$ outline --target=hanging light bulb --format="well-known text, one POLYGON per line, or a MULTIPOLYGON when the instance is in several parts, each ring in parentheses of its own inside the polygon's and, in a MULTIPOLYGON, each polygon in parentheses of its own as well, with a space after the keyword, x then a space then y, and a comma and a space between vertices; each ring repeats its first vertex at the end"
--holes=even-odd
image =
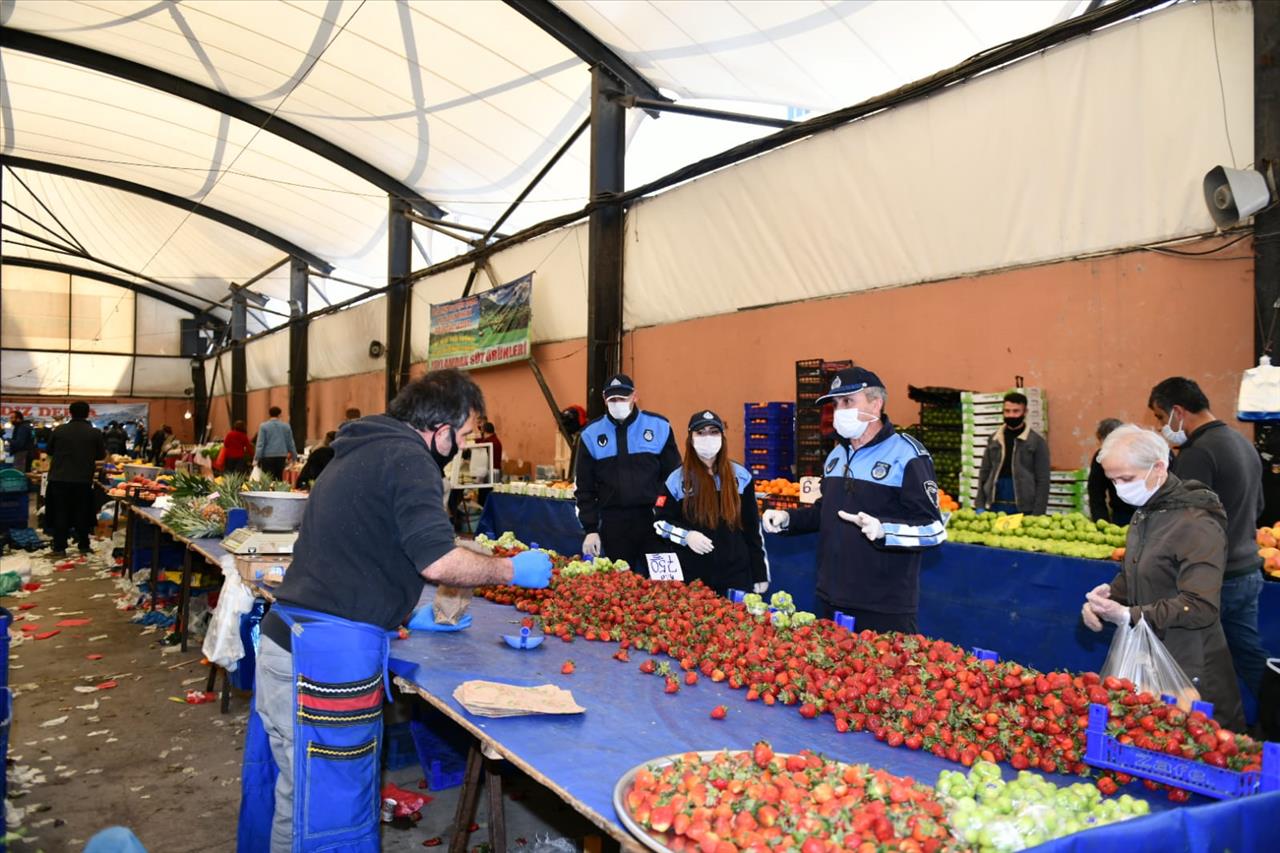
POLYGON ((192 413, 189 409, 184 412, 184 420, 189 420, 193 417, 192 413))

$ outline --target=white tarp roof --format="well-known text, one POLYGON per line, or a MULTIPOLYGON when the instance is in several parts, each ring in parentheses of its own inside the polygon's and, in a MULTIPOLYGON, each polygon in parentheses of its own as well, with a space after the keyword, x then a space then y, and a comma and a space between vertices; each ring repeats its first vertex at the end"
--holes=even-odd
MULTIPOLYGON (((590 72, 572 51, 510 6, 496 0, 373 2, 354 0, 267 0, 154 2, 150 0, 5 0, 0 6, 3 26, 86 47, 215 90, 294 124, 381 171, 445 209, 456 220, 484 227, 495 219, 589 112, 590 72)), ((157 188, 240 218, 325 259, 344 278, 378 284, 385 278, 387 193, 350 170, 254 124, 147 85, 12 47, 0 43, 0 152, 84 170, 157 188)), ((780 117, 846 106, 953 64, 966 56, 1080 13, 1084 0, 1028 2, 819 2, 815 0, 569 1, 556 5, 674 98, 780 117)), ((281 257, 281 251, 181 210, 76 180, 18 170, 52 212, 100 258, 212 301, 224 299, 229 281, 242 281, 281 257)), ((767 130, 667 115, 656 121, 635 112, 628 170, 631 186, 767 130)), ((533 192, 502 230, 512 231, 585 204, 588 163, 584 137, 533 192)), ((463 244, 418 227, 415 266, 458 253, 463 244)), ((5 234, 4 255, 67 262, 58 249, 5 234)), ((49 217, 5 174, 4 198, 35 219, 49 217)), ((330 279, 316 285, 333 302, 359 292, 330 279)), ((287 296, 287 270, 259 287, 278 299, 287 296)))

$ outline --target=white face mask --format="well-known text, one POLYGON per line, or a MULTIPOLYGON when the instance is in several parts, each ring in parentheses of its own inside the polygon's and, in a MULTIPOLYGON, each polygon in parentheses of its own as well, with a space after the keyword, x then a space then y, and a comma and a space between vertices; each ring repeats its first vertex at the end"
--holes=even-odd
POLYGON ((607 401, 606 405, 609 415, 618 421, 623 421, 631 414, 632 408, 632 404, 626 401, 618 400, 620 401, 607 401))
POLYGON ((1161 484, 1151 487, 1146 487, 1146 479, 1154 469, 1154 464, 1143 477, 1126 483, 1113 483, 1117 496, 1128 505, 1136 507, 1141 507, 1145 505, 1159 488, 1161 484))
POLYGON ((855 408, 836 409, 833 418, 833 424, 837 433, 847 440, 856 441, 865 433, 871 422, 860 419, 861 411, 855 408))
POLYGON ((1176 431, 1171 428, 1172 415, 1171 413, 1168 419, 1161 429, 1161 434, 1170 445, 1174 447, 1178 447, 1184 444, 1187 440, 1187 436, 1185 430, 1185 416, 1183 417, 1181 427, 1176 431))
POLYGON ((713 436, 694 436, 692 440, 694 450, 698 457, 705 462, 714 459, 718 454, 722 446, 722 437, 718 435, 713 436))

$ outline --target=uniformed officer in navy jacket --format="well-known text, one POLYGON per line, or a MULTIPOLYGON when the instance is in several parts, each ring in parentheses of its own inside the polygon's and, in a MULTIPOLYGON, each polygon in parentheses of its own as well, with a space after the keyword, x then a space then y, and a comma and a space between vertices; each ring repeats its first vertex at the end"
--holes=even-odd
POLYGON ((585 426, 581 435, 576 466, 576 501, 579 520, 586 534, 582 547, 584 555, 627 560, 632 570, 647 575, 646 553, 653 553, 657 542, 653 529, 652 507, 661 491, 667 474, 682 464, 668 420, 662 416, 636 408, 635 384, 627 374, 617 374, 607 382, 603 393, 608 413, 585 426))
POLYGON ((766 532, 819 532, 818 617, 829 618, 836 609, 855 617, 857 630, 918 632, 919 573, 923 550, 943 543, 947 535, 938 504, 938 486, 928 450, 913 437, 897 432, 884 412, 886 393, 882 381, 870 370, 854 367, 839 371, 822 401, 835 401, 834 425, 840 441, 825 461, 820 499, 810 507, 790 511, 766 510, 761 519, 766 532))

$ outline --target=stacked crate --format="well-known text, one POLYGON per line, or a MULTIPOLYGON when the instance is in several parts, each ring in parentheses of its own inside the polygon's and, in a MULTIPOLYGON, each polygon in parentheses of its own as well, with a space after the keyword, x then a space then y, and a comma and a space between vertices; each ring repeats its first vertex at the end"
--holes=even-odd
POLYGON ((818 404, 816 400, 828 392, 832 378, 838 371, 853 366, 852 360, 827 361, 822 359, 796 361, 795 458, 797 477, 821 476, 824 462, 836 442, 832 421, 832 404, 818 404))
POLYGON ((1050 493, 1047 514, 1062 514, 1077 512, 1088 514, 1087 485, 1089 469, 1052 470, 1050 474, 1050 493))
POLYGON ((920 404, 920 417, 918 425, 904 430, 920 441, 930 452, 938 484, 943 491, 952 496, 958 495, 960 474, 962 465, 963 425, 964 421, 961 398, 962 392, 957 389, 934 387, 917 388, 909 386, 909 398, 920 404))
POLYGON ((795 429, 795 404, 788 402, 769 402, 765 403, 748 403, 744 404, 745 465, 757 480, 775 479, 780 477, 791 478, 794 459, 795 429))

